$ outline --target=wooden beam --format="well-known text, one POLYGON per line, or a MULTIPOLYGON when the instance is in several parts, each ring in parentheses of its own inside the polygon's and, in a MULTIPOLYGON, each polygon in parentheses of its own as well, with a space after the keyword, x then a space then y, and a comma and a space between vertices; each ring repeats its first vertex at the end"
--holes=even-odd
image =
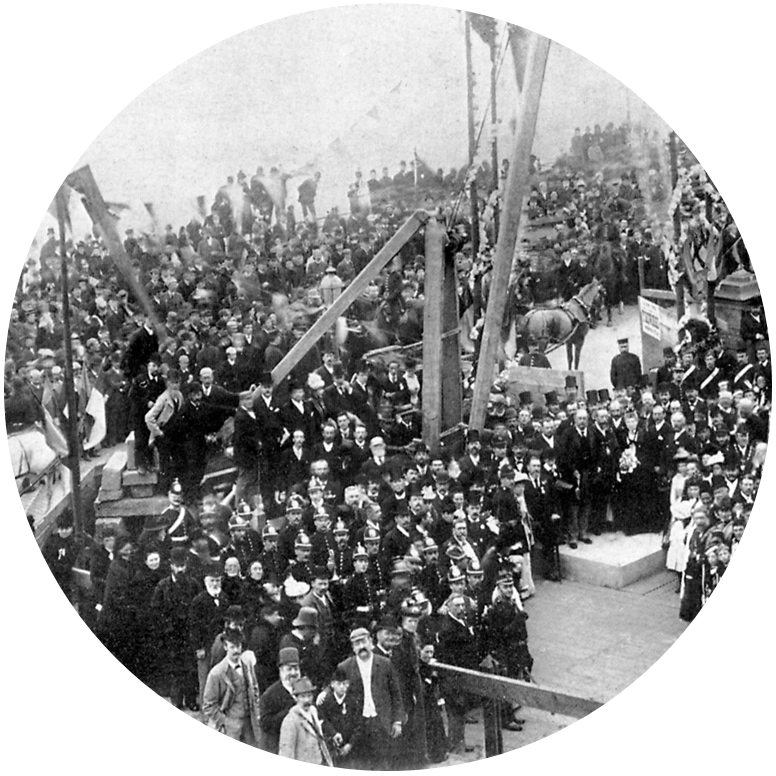
POLYGON ((351 305, 402 248, 429 219, 428 212, 418 209, 410 217, 343 292, 291 349, 272 372, 273 383, 277 385, 286 377, 325 333, 329 331, 339 317, 343 315, 351 305))
MULTIPOLYGON (((498 349, 501 341, 501 328, 507 299, 509 282, 518 233, 524 195, 528 188, 530 160, 550 40, 530 32, 524 90, 520 96, 515 145, 507 177, 504 200, 503 215, 500 227, 485 319, 469 424, 471 428, 481 431, 484 427, 488 397, 493 380, 498 349)), ((509 46, 521 46, 526 37, 512 35, 509 46)))
POLYGON ((446 674, 453 675, 458 679, 460 689, 478 696, 517 703, 551 713, 576 718, 584 717, 601 707, 604 703, 533 684, 524 682, 506 677, 494 675, 437 662, 432 665, 446 674))
POLYGON ((451 251, 444 251, 444 274, 442 300, 442 314, 441 357, 442 369, 440 378, 442 401, 442 432, 454 427, 462 422, 462 380, 460 339, 458 335, 460 328, 458 286, 455 258, 451 251))
POLYGON ((99 230, 107 245, 110 256, 129 284, 136 298, 154 323, 161 344, 166 339, 164 328, 159 326, 155 309, 145 289, 139 281, 138 273, 133 266, 132 261, 126 252, 117 230, 114 216, 110 212, 89 166, 85 165, 69 174, 65 180, 66 184, 82 195, 82 202, 91 220, 99 230))
POLYGON ((446 237, 444 227, 434 218, 427 223, 425 234, 425 282, 423 360, 422 410, 423 414, 422 432, 423 440, 433 454, 438 452, 442 427, 442 374, 444 367, 442 360, 443 311, 445 266, 444 245, 446 237))

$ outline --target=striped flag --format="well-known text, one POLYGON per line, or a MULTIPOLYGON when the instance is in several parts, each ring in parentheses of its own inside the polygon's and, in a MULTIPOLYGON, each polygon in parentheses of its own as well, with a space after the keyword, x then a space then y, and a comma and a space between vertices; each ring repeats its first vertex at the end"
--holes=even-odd
POLYGON ((84 411, 85 437, 83 446, 85 450, 93 449, 102 442, 106 435, 107 430, 105 406, 105 394, 102 388, 102 382, 99 378, 91 387, 86 370, 82 372, 83 395, 88 397, 84 411))
POLYGON ((66 439, 60 428, 57 426, 48 410, 43 406, 44 420, 44 433, 46 444, 60 457, 64 459, 69 459, 69 447, 66 439))

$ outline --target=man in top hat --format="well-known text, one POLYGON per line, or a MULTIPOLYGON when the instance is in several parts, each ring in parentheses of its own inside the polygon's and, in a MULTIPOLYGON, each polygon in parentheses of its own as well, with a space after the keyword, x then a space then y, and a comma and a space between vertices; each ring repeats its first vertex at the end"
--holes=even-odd
POLYGON ((458 480, 463 487, 467 488, 474 477, 476 473, 484 478, 486 470, 486 465, 481 455, 482 448, 480 435, 477 430, 472 429, 468 431, 466 438, 466 452, 458 461, 460 472, 458 480))
POLYGON ((373 643, 369 632, 364 628, 357 628, 351 631, 350 640, 354 655, 338 665, 345 673, 350 683, 350 694, 352 701, 360 712, 363 726, 362 735, 352 754, 362 768, 372 770, 387 770, 390 766, 387 756, 392 739, 400 738, 403 729, 404 711, 399 680, 395 669, 389 659, 373 654, 373 643))
POLYGON ((227 655, 209 671, 203 695, 203 715, 208 725, 231 738, 256 746, 259 735, 258 718, 259 693, 255 672, 256 657, 252 652, 243 651, 244 636, 241 630, 234 628, 227 628, 222 636, 227 655))
POLYGON ((301 677, 299 654, 297 649, 293 647, 288 647, 279 649, 278 660, 279 679, 273 684, 261 695, 259 703, 259 724, 260 730, 259 747, 263 750, 277 755, 279 749, 280 732, 283 720, 295 703, 293 692, 294 683, 301 677))
POLYGON ((612 360, 610 370, 610 380, 615 390, 628 388, 630 387, 634 388, 638 387, 642 372, 640 358, 636 355, 629 352, 629 342, 628 338, 618 338, 619 353, 612 360))
POLYGON ((74 523, 72 515, 68 510, 58 516, 56 523, 56 531, 50 534, 42 549, 43 556, 49 568, 57 583, 69 599, 72 590, 72 570, 77 558, 78 548, 74 534, 74 523))
POLYGON ((576 375, 566 375, 564 383, 566 400, 576 400, 577 396, 578 386, 576 375))
POLYGON ((555 418, 560 410, 560 404, 557 392, 553 390, 545 393, 544 395, 546 412, 550 417, 555 418))

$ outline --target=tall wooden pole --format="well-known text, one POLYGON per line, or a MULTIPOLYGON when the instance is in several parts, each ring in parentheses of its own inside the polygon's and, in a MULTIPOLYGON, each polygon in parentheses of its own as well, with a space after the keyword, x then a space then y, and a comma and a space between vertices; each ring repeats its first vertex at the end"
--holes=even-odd
MULTIPOLYGON (((442 338, 444 327, 443 311, 444 303, 443 291, 445 272, 444 243, 446 238, 445 229, 432 217, 425 225, 425 285, 429 289, 424 306, 423 369, 422 401, 423 421, 423 440, 433 454, 439 451, 443 420, 442 373, 446 367, 443 363, 443 343, 442 338)), ((454 378, 460 383, 460 368, 454 378)))
MULTIPOLYGON (((669 134, 669 153, 672 193, 674 192, 678 183, 678 156, 676 139, 676 133, 672 131, 669 134)), ((677 320, 681 319, 685 313, 685 283, 681 281, 675 286, 675 295, 677 320)), ((681 233, 681 216, 679 204, 673 213, 673 245, 676 252, 680 251, 679 241, 681 233)))
POLYGON ((65 389, 68 412, 67 425, 67 436, 70 455, 69 467, 71 471, 71 502, 76 540, 81 541, 83 534, 83 515, 80 485, 80 447, 77 428, 77 409, 74 382, 72 345, 71 341, 69 292, 65 222, 66 202, 64 190, 61 186, 56 195, 57 217, 59 229, 63 328, 65 359, 65 389))
POLYGON ((471 180, 469 185, 472 253, 474 258, 479 254, 479 221, 477 187, 474 171, 474 161, 476 153, 476 141, 474 111, 474 77, 472 65, 471 24, 468 12, 464 12, 465 32, 465 43, 467 82, 467 109, 469 156, 469 173, 471 180))
MULTIPOLYGON (((494 191, 497 191, 499 187, 499 172, 497 122, 497 105, 498 47, 497 41, 493 40, 490 46, 491 64, 491 118, 492 136, 491 140, 492 144, 491 149, 492 183, 494 191)), ((494 233, 494 240, 498 239, 500 213, 498 201, 495 201, 493 211, 494 233)))
MULTIPOLYGON (((496 248, 496 254, 486 313, 469 425, 473 429, 482 430, 485 422, 487 402, 493 380, 498 350, 501 340, 501 328, 507 299, 512 263, 516 245, 524 194, 527 190, 529 181, 530 154, 532 149, 544 76, 550 43, 550 39, 531 33, 526 39, 529 45, 523 91, 520 97, 515 145, 507 177, 504 199, 503 218, 496 248)), ((524 45, 523 41, 518 41, 518 35, 510 37, 510 46, 524 45)))

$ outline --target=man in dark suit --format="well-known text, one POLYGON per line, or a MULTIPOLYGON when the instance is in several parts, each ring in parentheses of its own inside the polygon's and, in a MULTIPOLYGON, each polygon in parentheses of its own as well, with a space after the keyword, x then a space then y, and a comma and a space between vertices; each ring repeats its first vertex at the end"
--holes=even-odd
POLYGON ((209 367, 202 367, 199 372, 199 377, 202 390, 202 404, 206 411, 206 432, 211 433, 218 431, 228 417, 233 416, 239 404, 239 394, 231 392, 221 386, 215 385, 213 369, 209 367))
POLYGON ((295 431, 303 431, 308 444, 312 444, 318 441, 319 430, 316 426, 316 420, 310 405, 305 399, 305 392, 304 385, 292 378, 289 383, 289 401, 280 407, 279 413, 281 422, 290 435, 295 431))
POLYGON ((259 490, 259 461, 261 450, 261 425, 253 409, 253 401, 251 393, 247 392, 240 397, 240 405, 235 415, 233 448, 234 452, 234 460, 238 470, 235 499, 237 504, 244 499, 250 504, 259 490))
POLYGON ((295 704, 295 699, 292 693, 293 685, 300 677, 300 663, 298 650, 292 646, 279 650, 278 662, 280 678, 261 695, 259 703, 259 724, 260 730, 259 747, 263 750, 277 755, 279 748, 280 727, 288 712, 295 704))
POLYGON ((583 543, 591 545, 592 541, 587 535, 588 522, 593 494, 591 490, 591 479, 594 461, 588 426, 588 412, 579 408, 574 415, 574 426, 564 434, 562 449, 559 453, 559 471, 564 481, 573 484, 574 488, 569 497, 567 520, 567 530, 569 534, 569 547, 573 549, 577 548, 577 539, 583 543))
POLYGON ((159 352, 159 339, 154 326, 152 317, 146 314, 143 326, 130 336, 123 362, 123 372, 130 381, 141 373, 151 356, 159 352))
POLYGON ((610 371, 610 380, 615 390, 630 387, 638 387, 642 372, 640 359, 636 355, 629 352, 629 342, 627 338, 622 338, 618 340, 619 352, 612 360, 610 371))
POLYGON ((366 770, 388 770, 392 767, 387 756, 391 740, 401 737, 404 715, 399 678, 389 659, 373 654, 373 644, 369 632, 364 628, 356 628, 349 634, 354 655, 338 665, 344 671, 350 682, 349 694, 352 698, 352 702, 360 712, 363 724, 363 733, 357 749, 353 754, 360 767, 366 770))
MULTIPOLYGON (((465 601, 463 595, 452 595, 447 602, 447 611, 440 626, 437 658, 441 662, 473 670, 479 670, 478 643, 473 627, 465 620, 465 601)), ((465 743, 465 716, 470 704, 470 697, 460 689, 454 677, 444 677, 441 689, 445 699, 449 722, 449 744, 452 752, 472 751, 474 747, 465 743)))
MULTIPOLYGON (((260 427, 261 448, 259 462, 259 486, 266 511, 273 505, 274 493, 274 484, 276 480, 278 469, 278 461, 284 434, 283 425, 277 408, 273 399, 273 381, 270 373, 265 371, 260 377, 259 386, 253 401, 253 409, 260 427)), ((268 512, 268 517, 276 516, 268 512)))
POLYGON ((554 581, 560 581, 560 560, 557 550, 558 544, 562 542, 561 519, 561 507, 557 492, 542 466, 542 461, 540 455, 529 455, 527 463, 528 481, 525 485, 524 496, 529 513, 532 519, 536 536, 541 544, 545 578, 554 581))

